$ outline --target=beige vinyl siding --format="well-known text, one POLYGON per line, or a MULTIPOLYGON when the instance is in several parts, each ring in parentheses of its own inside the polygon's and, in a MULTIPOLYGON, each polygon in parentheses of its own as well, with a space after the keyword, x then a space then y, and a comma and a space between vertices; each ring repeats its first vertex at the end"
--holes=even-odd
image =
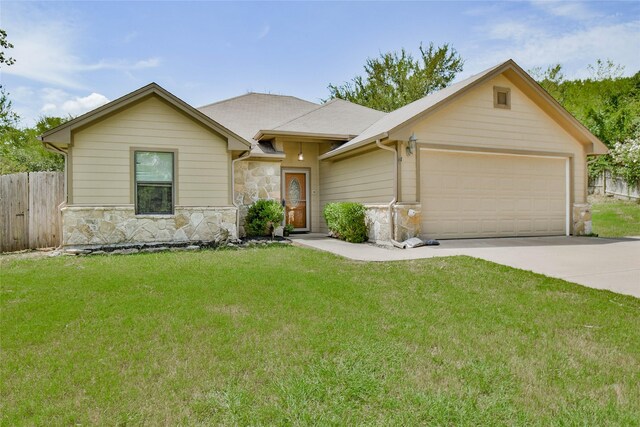
POLYGON ((229 172, 230 162, 226 140, 206 129, 156 97, 151 97, 95 124, 74 133, 71 152, 72 162, 72 205, 121 205, 132 204, 131 148, 177 150, 177 206, 230 206, 229 172))
POLYGON ((416 175, 417 171, 417 162, 419 158, 417 151, 418 151, 417 147, 413 154, 409 155, 406 152, 406 143, 400 142, 399 145, 399 156, 401 160, 399 163, 400 187, 399 202, 413 202, 417 201, 416 175))
MULTIPOLYGON (((334 162, 324 161, 320 162, 320 173, 321 177, 320 188, 320 201, 321 209, 326 203, 342 201, 348 201, 364 203, 389 203, 393 197, 393 185, 394 181, 393 174, 393 154, 377 148, 370 152, 334 162)), ((326 231, 326 226, 321 219, 321 228, 326 231)))
POLYGON ((475 88, 424 120, 409 125, 421 143, 471 147, 493 148, 511 150, 524 150, 544 152, 570 153, 574 155, 573 166, 573 190, 575 203, 584 203, 586 199, 586 166, 584 148, 559 125, 505 77, 501 75, 475 88), (493 99, 493 86, 508 87, 511 91, 511 109, 494 108, 493 99))

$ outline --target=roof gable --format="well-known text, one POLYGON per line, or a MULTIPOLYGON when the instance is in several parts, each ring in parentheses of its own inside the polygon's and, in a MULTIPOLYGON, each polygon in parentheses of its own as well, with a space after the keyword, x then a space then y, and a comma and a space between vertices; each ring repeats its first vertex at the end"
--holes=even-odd
POLYGON ((387 138, 390 133, 415 121, 424 118, 452 100, 457 98, 478 85, 500 74, 504 74, 521 90, 572 135, 577 140, 583 144, 591 146, 589 152, 595 154, 602 154, 607 152, 606 146, 566 110, 523 70, 512 60, 507 61, 406 105, 388 114, 372 125, 355 138, 342 146, 325 154, 320 158, 329 158, 373 142, 378 139, 387 138))
POLYGON ((229 150, 244 150, 251 146, 251 143, 209 117, 205 115, 155 83, 152 83, 71 120, 59 126, 44 133, 40 138, 44 142, 62 146, 68 145, 71 141, 71 131, 84 128, 102 119, 124 110, 130 106, 155 95, 195 121, 226 139, 229 150))

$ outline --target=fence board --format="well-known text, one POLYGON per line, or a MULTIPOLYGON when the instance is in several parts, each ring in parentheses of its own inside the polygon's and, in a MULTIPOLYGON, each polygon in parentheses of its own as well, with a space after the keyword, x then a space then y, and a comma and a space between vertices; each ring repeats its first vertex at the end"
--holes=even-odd
POLYGON ((0 177, 0 203, 1 207, 2 235, 0 239, 0 251, 4 252, 25 249, 28 245, 28 173, 20 173, 18 174, 5 175, 0 177))
POLYGON ((622 178, 614 176, 608 171, 594 178, 590 178, 589 183, 589 194, 608 195, 616 197, 614 198, 632 200, 630 199, 640 200, 640 181, 635 185, 630 185, 623 180, 622 178))
POLYGON ((60 172, 32 172, 0 176, 0 252, 7 252, 25 249, 59 246, 61 241, 61 217, 59 206, 64 201, 64 174, 60 172))
POLYGON ((35 172, 29 174, 29 248, 35 248, 54 247, 60 245, 61 223, 61 216, 59 213, 58 207, 64 198, 64 178, 63 174, 56 172, 35 172))

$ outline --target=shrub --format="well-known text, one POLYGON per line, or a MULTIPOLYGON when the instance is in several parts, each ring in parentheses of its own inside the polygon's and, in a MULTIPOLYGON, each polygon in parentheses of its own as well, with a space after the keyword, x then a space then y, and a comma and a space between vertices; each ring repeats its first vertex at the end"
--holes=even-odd
POLYGON ((248 236, 265 236, 271 234, 271 227, 276 227, 284 220, 284 209, 278 201, 274 200, 259 199, 249 207, 245 222, 245 229, 248 236))
POLYGON ((365 219, 365 208, 362 204, 349 202, 338 202, 326 204, 323 210, 323 214, 329 230, 338 238, 353 243, 362 243, 368 239, 368 234, 365 219))
POLYGON ((634 138, 631 138, 623 142, 619 142, 615 143, 610 151, 610 153, 616 167, 613 170, 614 175, 622 177, 629 186, 636 186, 640 180, 640 131, 638 131, 634 138))

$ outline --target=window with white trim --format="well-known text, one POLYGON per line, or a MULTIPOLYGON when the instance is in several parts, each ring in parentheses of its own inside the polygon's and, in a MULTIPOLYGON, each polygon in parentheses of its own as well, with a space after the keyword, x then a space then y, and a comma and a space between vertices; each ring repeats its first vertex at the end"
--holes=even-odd
POLYGON ((150 151, 134 151, 134 175, 135 206, 136 214, 173 214, 174 208, 175 187, 174 166, 175 157, 174 152, 150 151))

